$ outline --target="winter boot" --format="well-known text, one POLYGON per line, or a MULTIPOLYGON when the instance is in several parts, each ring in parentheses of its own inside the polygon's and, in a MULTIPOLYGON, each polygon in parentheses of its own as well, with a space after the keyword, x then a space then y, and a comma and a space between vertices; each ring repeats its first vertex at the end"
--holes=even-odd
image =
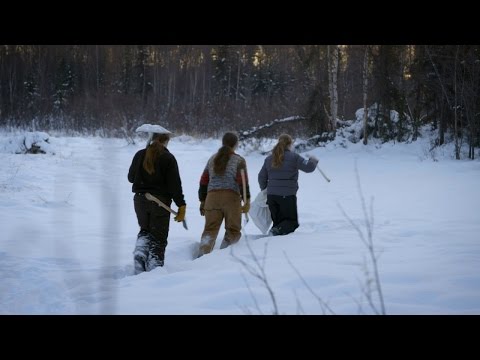
POLYGON ((150 271, 157 267, 162 267, 164 264, 165 246, 159 243, 153 236, 154 235, 150 235, 149 250, 149 256, 146 265, 146 271, 150 271))
POLYGON ((224 238, 220 246, 220 250, 221 249, 227 248, 230 244, 231 243, 227 242, 224 238))
POLYGON ((150 254, 146 263, 146 271, 150 271, 156 268, 157 267, 163 267, 164 265, 164 260, 159 258, 158 256, 154 254, 150 254))
POLYGON ((282 231, 280 227, 273 227, 269 230, 268 235, 271 236, 275 236, 282 235, 282 231))
POLYGON ((134 257, 134 271, 135 275, 140 273, 146 271, 146 267, 149 255, 149 247, 150 235, 146 230, 141 230, 138 235, 135 248, 133 253, 134 257))

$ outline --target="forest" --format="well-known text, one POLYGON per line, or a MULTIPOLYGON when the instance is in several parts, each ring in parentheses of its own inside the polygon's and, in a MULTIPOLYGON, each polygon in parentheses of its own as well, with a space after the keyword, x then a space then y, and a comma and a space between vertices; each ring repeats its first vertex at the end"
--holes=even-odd
POLYGON ((112 136, 130 136, 141 123, 158 123, 174 131, 200 137, 217 136, 226 130, 235 130, 253 136, 275 136, 279 130, 274 126, 264 126, 280 119, 295 119, 295 125, 288 128, 294 135, 324 141, 335 138, 338 130, 350 121, 361 121, 363 131, 358 140, 367 143, 369 138, 400 142, 415 141, 422 126, 429 125, 436 133, 435 146, 450 141, 455 141, 455 157, 460 160, 460 148, 468 143, 468 157, 473 159, 480 144, 480 46, 476 45, 0 45, 0 127, 112 136), (251 131, 263 126, 265 132, 251 131))

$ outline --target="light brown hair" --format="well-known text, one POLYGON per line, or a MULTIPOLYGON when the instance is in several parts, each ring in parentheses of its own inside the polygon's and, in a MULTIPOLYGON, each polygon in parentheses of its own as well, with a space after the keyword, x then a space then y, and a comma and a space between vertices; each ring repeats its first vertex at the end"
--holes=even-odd
POLYGON ((226 167, 231 154, 234 152, 235 147, 238 142, 238 138, 237 135, 231 132, 228 132, 224 134, 222 141, 222 147, 218 151, 214 159, 214 173, 221 175, 225 173, 226 167))
POLYGON ((275 168, 279 168, 283 163, 285 150, 293 143, 293 141, 290 135, 286 134, 282 134, 279 138, 277 143, 274 148, 272 154, 272 167, 275 168))
POLYGON ((170 140, 170 134, 160 134, 156 133, 152 135, 152 139, 146 150, 146 154, 143 163, 143 167, 147 173, 151 175, 155 173, 155 163, 157 159, 165 150, 165 143, 170 140))

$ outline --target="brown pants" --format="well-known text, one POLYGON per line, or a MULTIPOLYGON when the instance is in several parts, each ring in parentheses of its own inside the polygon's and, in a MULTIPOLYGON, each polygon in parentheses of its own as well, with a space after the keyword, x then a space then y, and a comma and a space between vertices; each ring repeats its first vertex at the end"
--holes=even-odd
POLYGON ((225 232, 221 248, 226 247, 237 242, 241 236, 241 199, 239 194, 228 190, 222 190, 220 191, 213 191, 208 193, 205 202, 205 227, 201 237, 199 256, 209 253, 213 250, 223 219, 225 218, 225 232))

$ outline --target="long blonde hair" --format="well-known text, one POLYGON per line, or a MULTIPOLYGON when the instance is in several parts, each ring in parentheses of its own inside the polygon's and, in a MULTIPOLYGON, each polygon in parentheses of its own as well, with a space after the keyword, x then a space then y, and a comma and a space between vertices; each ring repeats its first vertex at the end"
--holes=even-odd
POLYGON ((285 150, 293 143, 293 141, 290 135, 286 134, 282 134, 279 138, 277 143, 274 148, 272 154, 272 167, 275 168, 279 168, 283 163, 285 150))
POLYGON ((170 140, 170 134, 161 134, 155 133, 152 137, 151 143, 148 145, 143 163, 143 167, 147 173, 151 175, 155 173, 155 163, 159 155, 161 155, 165 150, 165 143, 170 140))

